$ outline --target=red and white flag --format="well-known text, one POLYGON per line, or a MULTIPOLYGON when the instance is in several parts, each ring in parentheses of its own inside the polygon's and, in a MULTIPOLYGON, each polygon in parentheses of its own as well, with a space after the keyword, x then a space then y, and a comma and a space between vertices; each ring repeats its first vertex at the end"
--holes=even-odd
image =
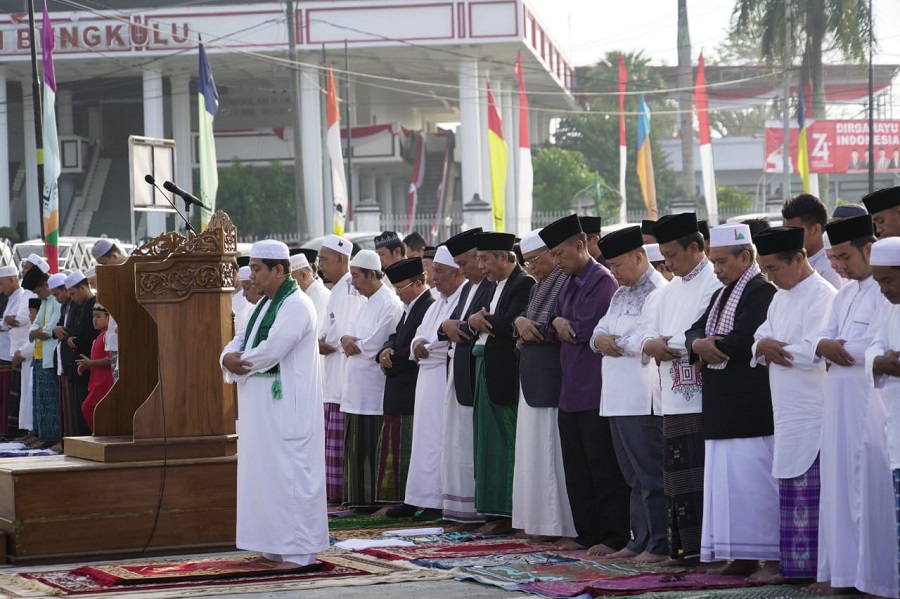
POLYGON ((624 112, 625 94, 626 89, 627 73, 623 56, 620 52, 618 57, 619 79, 619 126, 620 130, 619 149, 620 164, 619 177, 619 190, 621 198, 620 215, 619 223, 627 223, 626 190, 627 143, 624 112))
POLYGON ((328 70, 327 95, 327 120, 326 143, 331 170, 333 209, 333 233, 337 235, 344 235, 345 218, 347 203, 347 185, 342 152, 340 123, 338 103, 332 69, 330 64, 328 70))
POLYGON ((520 236, 531 230, 531 225, 533 206, 533 168, 529 134, 528 116, 528 106, 521 62, 521 53, 519 51, 515 68, 519 89, 519 131, 517 189, 516 230, 520 236))
POLYGON ((410 234, 414 229, 416 209, 417 209, 418 193, 424 180, 425 168, 425 159, 426 141, 424 132, 419 132, 416 137, 415 155, 413 167, 413 172, 409 188, 408 197, 408 206, 407 225, 405 231, 406 234, 410 234))
POLYGON ((699 125, 700 152, 703 189, 707 211, 707 219, 710 227, 717 226, 719 222, 715 174, 710 132, 704 63, 702 52, 699 57, 699 65, 695 88, 695 101, 697 109, 699 125))

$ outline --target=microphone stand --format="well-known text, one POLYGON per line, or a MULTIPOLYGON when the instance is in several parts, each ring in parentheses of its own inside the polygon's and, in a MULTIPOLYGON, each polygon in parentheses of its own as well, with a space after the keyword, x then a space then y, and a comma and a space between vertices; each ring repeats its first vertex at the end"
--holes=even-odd
POLYGON ((177 206, 159 186, 155 183, 155 179, 150 175, 145 176, 145 181, 154 186, 157 191, 159 191, 185 223, 187 230, 195 236, 198 234, 189 221, 190 211, 190 205, 185 201, 185 210, 187 214, 187 217, 178 210, 177 206))

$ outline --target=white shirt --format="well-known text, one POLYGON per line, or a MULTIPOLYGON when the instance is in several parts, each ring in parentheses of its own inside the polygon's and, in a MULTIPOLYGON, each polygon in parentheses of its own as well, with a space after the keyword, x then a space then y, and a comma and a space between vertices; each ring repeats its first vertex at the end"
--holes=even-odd
POLYGON ((28 300, 37 296, 32 292, 19 287, 10 295, 0 323, 0 359, 10 361, 12 356, 12 348, 19 348, 28 340, 31 323, 29 317, 28 300), (7 316, 14 316, 18 324, 14 327, 10 327, 5 320, 7 316))
POLYGON ((876 316, 876 322, 877 332, 870 346, 866 351, 866 361, 865 366, 867 376, 876 389, 880 389, 886 413, 887 442, 890 461, 890 466, 892 470, 900 469, 900 378, 882 374, 875 377, 872 370, 875 358, 884 354, 888 351, 900 351, 900 306, 886 302, 876 316))
POLYGON ((435 364, 446 364, 449 347, 449 341, 442 341, 438 339, 438 329, 443 321, 447 320, 457 303, 466 283, 462 283, 448 298, 438 293, 438 298, 427 310, 420 325, 417 330, 410 346, 410 360, 415 361, 414 348, 417 342, 424 341, 425 349, 429 352, 429 356, 419 362, 420 366, 435 364))
POLYGON ((831 263, 826 254, 826 250, 823 248, 808 259, 809 263, 816 271, 822 277, 836 289, 840 289, 847 281, 835 272, 832 267, 831 263))
MULTIPOLYGON (((693 271, 684 277, 675 277, 666 285, 655 292, 660 296, 645 308, 643 342, 662 336, 670 336, 667 346, 680 352, 682 359, 662 362, 659 367, 663 415, 700 413, 702 409, 702 387, 699 379, 695 378, 693 366, 688 363, 688 356, 685 344, 685 333, 705 312, 713 294, 722 286, 715 275, 712 265, 705 257, 693 271)), ((642 360, 648 362, 653 359, 643 353, 642 360)))
POLYGON ((117 324, 114 318, 110 314, 106 334, 104 340, 105 350, 111 352, 118 352, 118 345, 117 324))
POLYGON ((316 311, 317 319, 317 334, 321 335, 327 321, 327 317, 329 313, 328 308, 331 295, 331 291, 326 287, 320 279, 315 278, 305 292, 313 302, 316 311))
POLYGON ((362 353, 347 357, 341 396, 341 412, 364 415, 379 415, 383 413, 383 397, 385 378, 374 358, 395 330, 403 314, 403 303, 392 289, 383 284, 367 301, 349 327, 346 334, 359 339, 356 343, 362 353))
MULTIPOLYGON (((834 299, 832 310, 827 325, 821 330, 815 342, 817 346, 822 339, 845 339, 844 349, 854 358, 854 365, 848 367, 834 366, 829 370, 829 376, 854 376, 856 369, 863 368, 866 360, 865 354, 874 339, 875 333, 874 321, 876 313, 885 300, 874 277, 870 276, 862 281, 849 280, 838 292, 834 299)), ((815 360, 824 361, 820 356, 815 360)))
POLYGON ((348 271, 334 286, 328 301, 323 329, 318 332, 319 339, 324 339, 325 343, 339 350, 324 356, 324 402, 340 404, 344 378, 344 370, 346 358, 340 350, 340 339, 349 332, 350 326, 363 306, 368 301, 351 284, 351 276, 348 271))
POLYGON ((615 342, 624 355, 617 357, 604 356, 602 363, 603 384, 601 391, 600 416, 661 415, 661 392, 658 370, 654 364, 641 359, 642 335, 642 316, 645 306, 651 308, 657 290, 668 284, 666 279, 650 265, 633 286, 620 286, 612 297, 608 311, 600 320, 594 330, 590 342, 591 349, 597 353, 594 343, 596 336, 608 334, 619 335, 615 342))
POLYGON ((782 349, 793 356, 792 366, 788 368, 771 362, 768 367, 774 415, 774 443, 773 476, 780 479, 795 478, 805 473, 813 463, 820 450, 826 383, 825 363, 816 359, 816 342, 820 332, 828 321, 836 291, 824 278, 814 272, 790 290, 777 290, 768 309, 767 320, 756 330, 751 366, 761 367, 766 365, 765 358, 755 358, 758 342, 767 338, 789 344, 782 349))

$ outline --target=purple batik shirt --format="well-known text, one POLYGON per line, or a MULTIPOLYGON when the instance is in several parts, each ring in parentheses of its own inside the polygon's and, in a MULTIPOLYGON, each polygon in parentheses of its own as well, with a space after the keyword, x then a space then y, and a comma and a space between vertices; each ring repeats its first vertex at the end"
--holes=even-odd
MULTIPOLYGON (((559 409, 569 413, 591 410, 599 410, 602 380, 602 354, 593 352, 589 346, 593 331, 599 321, 606 313, 618 285, 608 269, 590 259, 577 275, 568 279, 561 290, 553 318, 558 316, 570 321, 575 334, 575 343, 561 343, 560 357, 562 368, 562 382, 559 409)), ((548 328, 550 338, 559 341, 555 330, 552 326, 548 328)))

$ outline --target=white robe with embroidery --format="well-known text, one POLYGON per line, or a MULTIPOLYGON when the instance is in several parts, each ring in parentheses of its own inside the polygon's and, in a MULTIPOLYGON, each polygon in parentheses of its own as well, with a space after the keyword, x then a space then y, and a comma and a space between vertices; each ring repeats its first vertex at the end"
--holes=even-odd
MULTIPOLYGON (((225 381, 238 383, 239 419, 238 423, 237 522, 236 546, 241 549, 284 556, 311 555, 329 548, 325 478, 325 448, 321 385, 319 377, 315 311, 312 301, 298 290, 285 299, 265 340, 256 347, 245 351, 241 358, 252 363, 252 372, 247 375, 236 375, 223 368, 225 381), (279 378, 253 375, 263 373, 277 365, 281 368, 279 378), (280 379, 282 390, 282 399, 273 398, 273 383, 280 379)), ((245 336, 242 330, 224 349, 220 361, 230 352, 240 351, 245 336)), ((248 348, 272 302, 267 302, 251 331, 247 331, 248 348)))

